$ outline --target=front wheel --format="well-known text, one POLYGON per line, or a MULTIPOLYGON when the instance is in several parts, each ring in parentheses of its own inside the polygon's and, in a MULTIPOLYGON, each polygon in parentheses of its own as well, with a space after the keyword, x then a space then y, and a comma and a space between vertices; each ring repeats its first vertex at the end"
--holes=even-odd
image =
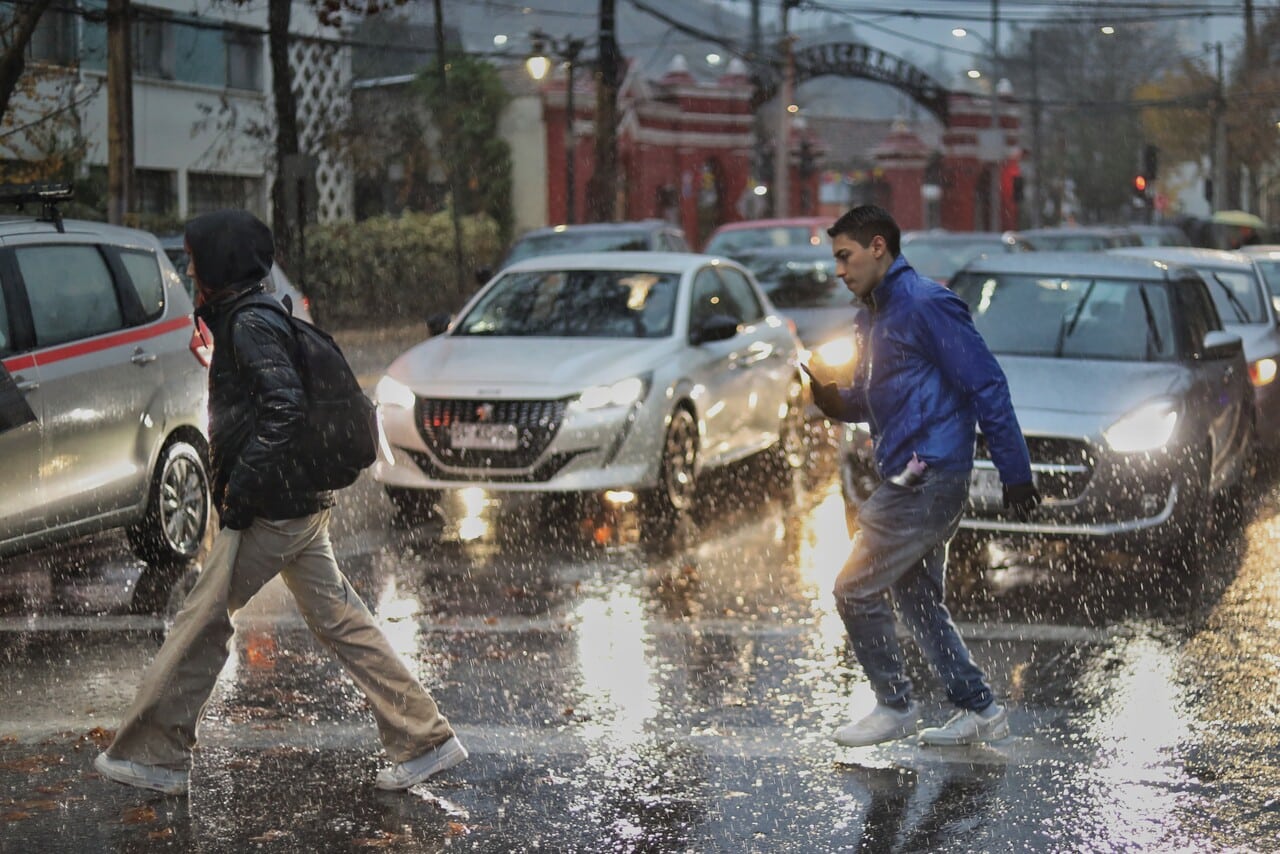
POLYGON ((692 510, 697 495, 696 472, 698 434, 696 422, 688 410, 681 408, 673 412, 664 437, 657 486, 647 498, 646 516, 650 527, 668 531, 680 517, 692 510))
POLYGON ((153 565, 168 566, 187 563, 195 559, 202 545, 209 518, 210 496, 208 479, 203 458, 196 448, 184 441, 173 441, 162 450, 152 479, 146 512, 142 521, 126 530, 131 546, 140 558, 153 565))

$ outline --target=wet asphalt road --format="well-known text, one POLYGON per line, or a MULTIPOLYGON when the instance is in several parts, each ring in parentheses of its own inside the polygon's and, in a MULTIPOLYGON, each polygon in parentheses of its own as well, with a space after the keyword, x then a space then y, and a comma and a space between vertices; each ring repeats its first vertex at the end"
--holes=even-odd
MULTIPOLYGON (((949 600, 972 649, 1011 709, 1014 737, 990 747, 945 750, 903 742, 859 751, 835 747, 827 737, 871 697, 846 647, 828 592, 849 546, 836 480, 823 469, 807 485, 771 484, 750 464, 708 484, 698 516, 673 543, 605 549, 582 543, 571 520, 552 528, 529 514, 495 508, 418 531, 392 528, 389 503, 364 480, 341 496, 334 533, 342 564, 402 654, 432 691, 472 755, 462 766, 403 795, 378 792, 372 780, 382 761, 371 718, 358 691, 307 631, 282 585, 274 581, 237 619, 237 636, 202 729, 189 800, 153 796, 97 778, 90 764, 160 642, 169 587, 151 581, 112 536, 5 564, 0 579, 0 851, 792 851, 1280 851, 1280 775, 1277 749, 1280 492, 1273 474, 1258 491, 1247 527, 1206 544, 1201 567, 1178 571, 1115 555, 993 555, 993 564, 954 576, 949 600)), ((918 655, 910 661, 931 723, 946 719, 945 699, 918 655)))

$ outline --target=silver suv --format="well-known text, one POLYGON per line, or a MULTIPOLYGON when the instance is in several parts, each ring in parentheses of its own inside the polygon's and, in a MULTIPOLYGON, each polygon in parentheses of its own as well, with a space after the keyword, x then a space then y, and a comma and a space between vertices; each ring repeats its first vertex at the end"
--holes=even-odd
MULTIPOLYGON (((192 325, 192 305, 173 266, 152 234, 98 223, 62 220, 48 203, 43 217, 0 217, 0 360, 35 415, 35 420, 0 433, 0 558, 121 526, 138 555, 154 565, 190 562, 199 550, 209 518, 206 393, 208 350, 192 325)), ((0 190, 0 201, 14 201, 0 190)), ((36 194, 25 201, 45 201, 36 194)))

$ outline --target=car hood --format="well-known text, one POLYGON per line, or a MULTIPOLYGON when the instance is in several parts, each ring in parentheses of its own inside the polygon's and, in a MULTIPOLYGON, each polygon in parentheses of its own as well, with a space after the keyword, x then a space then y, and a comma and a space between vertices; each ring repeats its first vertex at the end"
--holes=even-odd
POLYGON ((1164 362, 1132 362, 1062 359, 1004 355, 997 358, 1007 378, 1014 407, 1021 427, 1027 434, 1095 435, 1126 413, 1150 399, 1164 395, 1177 396, 1183 391, 1187 378, 1187 371, 1177 364, 1164 362))
POLYGON ((1245 324, 1223 323, 1224 330, 1241 336, 1246 360, 1251 362, 1264 357, 1276 357, 1280 352, 1280 329, 1270 324, 1245 324))
POLYGON ((387 370, 389 375, 410 387, 418 396, 449 396, 509 398, 556 398, 576 394, 589 386, 613 382, 650 371, 654 366, 674 357, 680 346, 674 338, 652 339, 616 339, 453 336, 444 335, 424 341, 398 357, 387 370))

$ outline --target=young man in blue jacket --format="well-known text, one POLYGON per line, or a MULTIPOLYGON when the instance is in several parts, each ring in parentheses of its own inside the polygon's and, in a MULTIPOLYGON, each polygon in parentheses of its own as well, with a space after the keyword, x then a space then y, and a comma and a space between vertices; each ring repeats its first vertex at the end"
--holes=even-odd
POLYGON ((854 321, 859 364, 851 387, 813 383, 814 402, 831 418, 847 422, 869 422, 875 442, 875 461, 883 482, 863 504, 851 555, 836 581, 834 595, 855 654, 875 692, 878 706, 869 715, 840 729, 833 738, 844 746, 865 746, 915 734, 926 744, 953 745, 992 741, 1009 735, 1008 717, 958 633, 943 600, 947 546, 957 529, 966 500, 979 424, 1004 485, 1005 505, 1024 517, 1041 501, 1032 477, 1026 444, 1014 413, 1005 376, 973 324, 967 305, 948 289, 919 275, 900 254, 900 230, 888 211, 867 204, 844 213, 830 229, 837 273, 866 308, 854 321), (959 711, 942 727, 919 730, 919 713, 895 631, 895 606, 959 711))

